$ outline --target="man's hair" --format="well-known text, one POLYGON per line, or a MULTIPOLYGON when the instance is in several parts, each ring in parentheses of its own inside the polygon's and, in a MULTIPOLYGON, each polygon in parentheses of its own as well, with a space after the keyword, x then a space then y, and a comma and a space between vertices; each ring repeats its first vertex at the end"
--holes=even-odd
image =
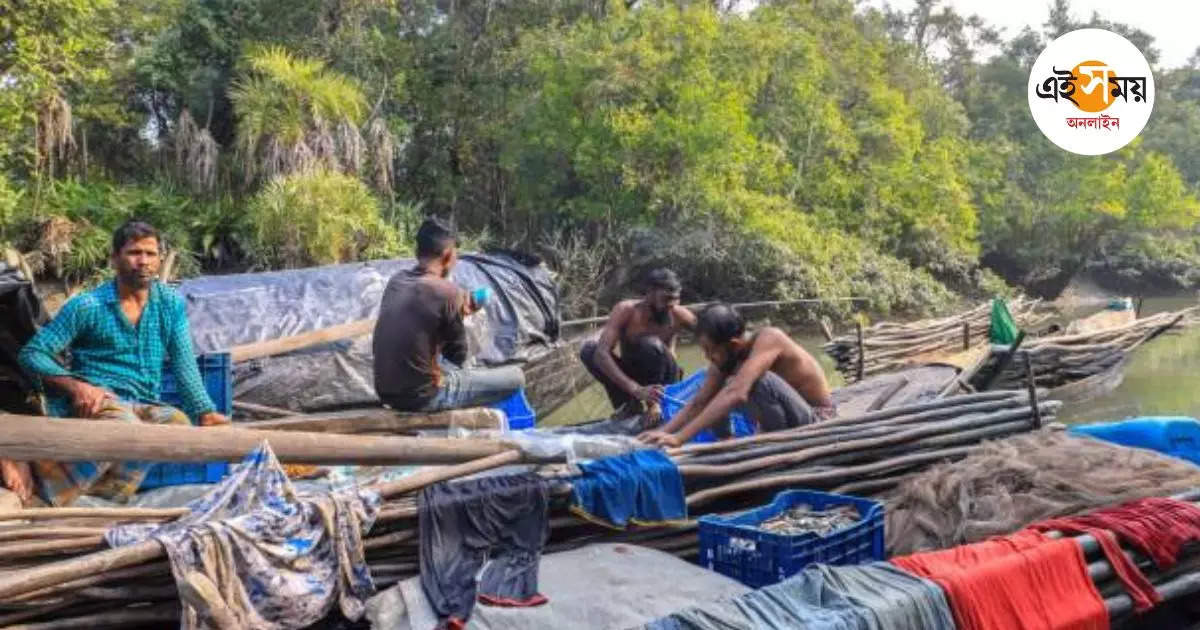
POLYGON ((705 336, 712 342, 718 344, 723 344, 744 334, 746 329, 744 319, 734 308, 727 304, 719 303, 706 308, 698 317, 697 328, 698 334, 705 336))
POLYGON ((664 268, 659 268, 650 272, 646 278, 646 287, 648 291, 659 290, 677 294, 681 291, 681 284, 676 275, 672 270, 664 268))
POLYGON ((439 257, 449 248, 457 245, 457 235, 453 230, 437 219, 432 217, 424 220, 417 232, 416 241, 417 248, 416 254, 419 259, 431 259, 439 257))
POLYGON ((151 237, 155 238, 161 248, 162 246, 162 239, 158 230, 148 223, 135 219, 130 219, 123 224, 113 233, 112 240, 112 253, 115 254, 120 252, 122 248, 130 242, 151 237))

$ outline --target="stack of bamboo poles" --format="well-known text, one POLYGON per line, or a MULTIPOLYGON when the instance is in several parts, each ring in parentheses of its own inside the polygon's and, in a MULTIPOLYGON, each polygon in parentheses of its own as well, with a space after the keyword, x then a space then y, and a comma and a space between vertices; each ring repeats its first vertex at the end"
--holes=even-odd
POLYGON ((1022 344, 1015 357, 1022 360, 1005 361, 1005 352, 995 352, 978 374, 973 383, 978 389, 986 382, 990 387, 1000 389, 1019 386, 1026 380, 1023 358, 1028 357, 1038 386, 1049 388, 1058 388, 1094 377, 1101 378, 1110 373, 1117 377, 1129 354, 1138 347, 1162 334, 1190 326, 1200 320, 1200 306, 1173 312, 1166 312, 1139 319, 1127 325, 1085 333, 1042 338, 1022 344))
MULTIPOLYGON (((990 325, 991 307, 990 301, 957 315, 936 319, 927 319, 904 324, 889 322, 882 322, 860 330, 853 334, 836 337, 825 345, 823 350, 835 360, 837 369, 849 383, 871 375, 892 371, 911 364, 914 358, 959 351, 980 343, 987 343, 990 325)), ((1039 312, 1040 300, 1017 298, 1009 303, 1010 312, 1021 328, 1033 328, 1050 319, 1051 315, 1039 312)))
MULTIPOLYGON (((935 400, 744 439, 683 447, 669 452, 683 474, 691 516, 739 510, 763 503, 778 491, 790 487, 855 492, 891 487, 904 475, 940 461, 963 457, 980 441, 1030 430, 1052 419, 1058 403, 1038 403, 1036 391, 983 393, 935 400)), ((135 623, 168 623, 179 617, 179 602, 161 545, 152 541, 106 551, 101 534, 117 522, 162 522, 183 514, 182 509, 52 509, 0 511, 0 628, 23 622, 26 629, 96 628, 135 623)), ((416 494, 424 486, 522 462, 524 456, 503 442, 271 432, 284 447, 272 445, 282 462, 351 461, 355 455, 305 452, 311 435, 337 450, 344 439, 377 441, 370 462, 390 461, 459 463, 425 469, 398 481, 375 486, 385 500, 375 525, 365 539, 367 558, 377 585, 382 588, 417 574, 419 541, 416 494), (428 443, 429 450, 412 447, 428 443)), ((616 532, 573 517, 567 510, 570 479, 563 464, 539 463, 537 472, 551 479, 552 505, 548 553, 594 542, 626 542, 654 547, 687 559, 698 553, 696 523, 616 532)), ((75 437, 39 438, 36 447, 24 443, 33 437, 6 432, 5 425, 22 426, 21 420, 0 423, 0 443, 25 456, 45 457, 57 447, 62 459, 80 458, 86 449, 75 437)), ((102 440, 103 457, 145 459, 194 457, 195 448, 168 451, 152 455, 143 448, 102 440)), ((219 436, 238 445, 263 432, 244 429, 163 428, 219 436)), ((87 423, 84 433, 99 423, 87 423)))

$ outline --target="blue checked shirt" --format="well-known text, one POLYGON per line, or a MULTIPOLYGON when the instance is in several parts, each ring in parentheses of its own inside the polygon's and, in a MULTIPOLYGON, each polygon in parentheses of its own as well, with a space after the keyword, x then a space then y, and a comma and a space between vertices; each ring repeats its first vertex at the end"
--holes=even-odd
MULTIPOLYGON (((137 326, 132 326, 120 307, 116 284, 115 279, 70 299, 50 323, 38 331, 20 352, 19 360, 23 368, 38 381, 44 376, 70 376, 109 390, 122 400, 163 405, 159 399, 164 362, 168 360, 179 387, 183 411, 193 419, 216 409, 204 388, 192 347, 183 297, 173 290, 157 282, 152 283, 148 300, 137 326), (70 349, 70 366, 64 367, 56 357, 70 349)), ((52 416, 65 417, 72 415, 71 400, 60 395, 47 398, 48 411, 52 416)))

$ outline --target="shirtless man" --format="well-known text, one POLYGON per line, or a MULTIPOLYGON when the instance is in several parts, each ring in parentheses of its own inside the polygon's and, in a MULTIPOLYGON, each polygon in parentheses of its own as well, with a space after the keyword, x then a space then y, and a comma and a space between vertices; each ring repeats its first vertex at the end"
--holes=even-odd
POLYGON ((637 413, 639 405, 659 402, 663 393, 663 385, 677 382, 681 376, 674 352, 676 336, 681 326, 694 331, 697 316, 679 304, 680 284, 675 274, 668 269, 657 269, 647 276, 648 291, 642 300, 624 300, 613 309, 598 340, 583 344, 579 357, 589 371, 605 388, 614 409, 621 415, 637 413), (619 357, 613 350, 619 345, 619 357))
POLYGON ((836 417, 836 410, 823 371, 815 359, 781 330, 769 326, 751 334, 747 332, 742 318, 732 307, 718 303, 701 314, 697 325, 700 344, 711 364, 704 382, 695 397, 660 430, 643 433, 638 439, 663 446, 676 447, 689 441, 699 432, 724 420, 734 409, 743 410, 762 432, 776 431, 836 417))

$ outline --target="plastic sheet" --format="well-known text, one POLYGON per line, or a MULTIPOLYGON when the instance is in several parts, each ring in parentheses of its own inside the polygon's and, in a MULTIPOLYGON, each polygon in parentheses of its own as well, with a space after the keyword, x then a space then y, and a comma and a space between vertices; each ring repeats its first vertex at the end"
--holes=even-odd
POLYGON ((0 381, 11 383, 22 390, 28 390, 31 385, 17 362, 17 355, 22 347, 34 334, 38 325, 44 323, 47 319, 40 301, 35 294, 32 285, 19 271, 0 261, 0 335, 0 381))
MULTIPOLYGON (((186 300, 193 339, 197 353, 219 351, 243 344, 295 335, 377 316, 383 290, 392 275, 414 264, 412 259, 338 265, 296 270, 193 278, 180 283, 179 290, 186 300)), ((533 359, 548 351, 559 338, 558 290, 541 262, 515 253, 463 254, 451 279, 466 290, 487 286, 493 293, 486 306, 486 327, 476 327, 472 333, 479 350, 473 357, 482 365, 494 365, 533 359)), ((234 397, 242 401, 300 410, 317 410, 377 403, 373 382, 371 340, 369 335, 273 357, 267 357, 236 364, 234 371, 234 397)))
POLYGON ((502 432, 490 430, 460 431, 453 437, 469 437, 489 439, 499 439, 516 444, 523 454, 533 459, 552 460, 560 460, 564 458, 569 462, 587 459, 595 459, 628 453, 640 449, 649 448, 631 436, 607 434, 592 435, 531 429, 518 431, 502 432))
MULTIPOLYGON (((625 544, 595 544, 576 550, 542 556, 539 571, 539 589, 550 602, 535 608, 515 608, 476 606, 468 626, 474 630, 559 630, 567 628, 627 628, 634 627, 699 601, 734 598, 749 590, 735 581, 698 567, 661 551, 625 544)), ((427 630, 436 622, 417 578, 412 578, 381 593, 368 602, 366 615, 373 628, 381 630, 427 630)))

